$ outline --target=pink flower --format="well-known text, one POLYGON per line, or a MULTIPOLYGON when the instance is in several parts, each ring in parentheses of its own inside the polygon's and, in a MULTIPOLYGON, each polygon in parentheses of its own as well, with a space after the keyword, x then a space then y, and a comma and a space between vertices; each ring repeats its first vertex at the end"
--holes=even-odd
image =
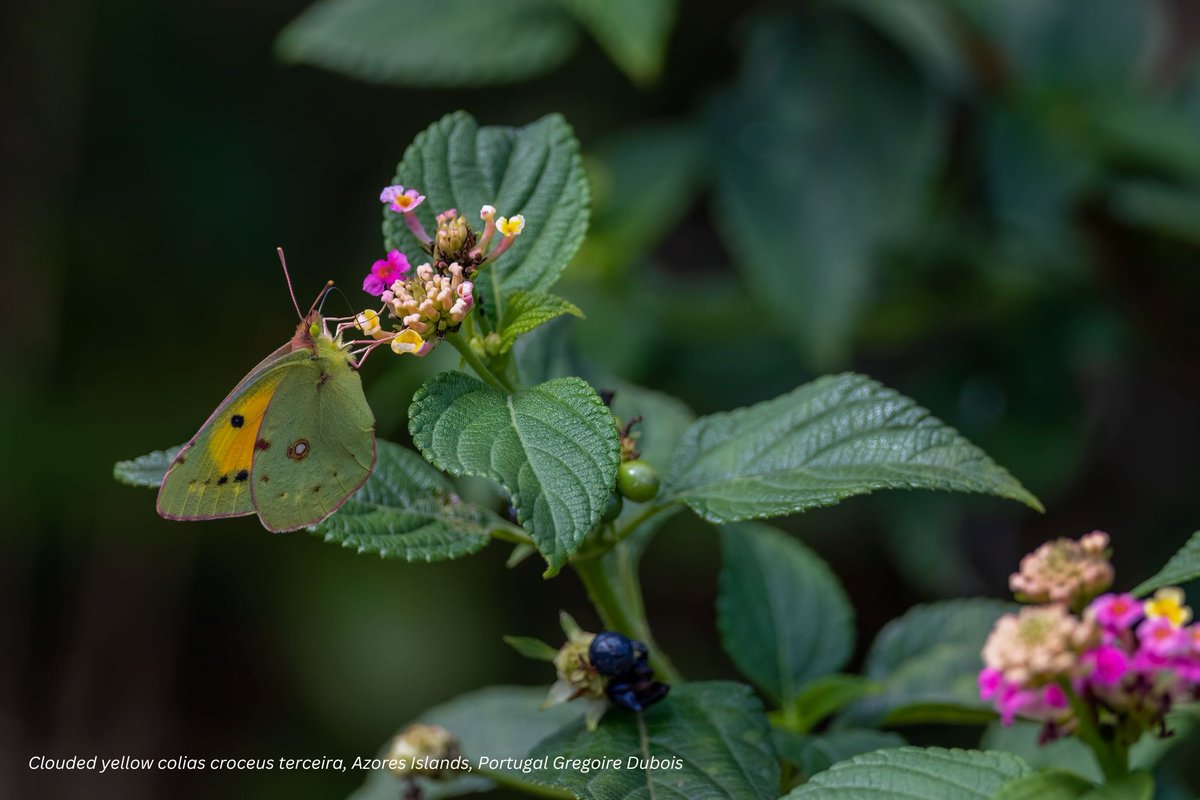
POLYGON ((371 273, 364 279, 363 286, 364 291, 375 296, 381 296, 388 287, 407 272, 409 271, 410 265, 405 255, 395 250, 388 252, 386 259, 376 260, 371 269, 371 273))
POLYGON ((1168 658, 1185 653, 1188 647, 1187 637, 1183 630, 1173 626, 1168 618, 1161 617, 1145 620, 1137 629, 1137 634, 1141 650, 1160 658, 1168 658))
POLYGON ((390 210, 399 213, 410 213, 426 199, 417 189, 406 189, 401 185, 393 185, 383 189, 380 195, 380 201, 387 204, 390 210))
POLYGON ((1067 697, 1061 686, 1053 683, 1045 686, 1043 690, 1042 701, 1045 706, 1051 709, 1065 709, 1069 705, 1067 697))
POLYGON ((1110 645, 1103 645, 1085 653, 1080 660, 1085 664, 1091 664, 1092 670, 1087 679, 1095 684, 1108 687, 1116 685, 1130 669, 1130 663, 1127 655, 1121 648, 1110 645))
POLYGON ((1110 630, 1126 630, 1133 626, 1143 615, 1142 603, 1129 594, 1121 594, 1109 593, 1096 598, 1089 606, 1088 611, 1101 625, 1110 630))
POLYGON ((1193 657, 1200 657, 1200 623, 1196 623, 1182 629, 1181 633, 1183 641, 1186 645, 1187 649, 1187 653, 1193 657))
POLYGON ((1004 683, 1003 678, 1003 674, 1000 670, 986 666, 980 673, 978 677, 978 685, 980 698, 985 701, 990 700, 997 695, 1004 683))
POLYGON ((997 708, 1001 716, 1001 721, 1004 726, 1011 726, 1017 715, 1027 716, 1041 705, 1041 697, 1037 691, 1018 689, 1014 686, 1010 686, 997 697, 997 708))

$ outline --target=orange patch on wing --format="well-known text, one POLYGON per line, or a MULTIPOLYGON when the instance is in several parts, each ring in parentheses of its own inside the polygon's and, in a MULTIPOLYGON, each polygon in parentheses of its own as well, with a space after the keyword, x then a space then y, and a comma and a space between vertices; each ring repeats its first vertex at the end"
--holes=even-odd
POLYGON ((229 406, 213 424, 213 432, 209 441, 207 454, 218 474, 232 476, 243 470, 250 470, 262 419, 283 375, 283 370, 276 370, 274 374, 266 376, 243 396, 229 406))

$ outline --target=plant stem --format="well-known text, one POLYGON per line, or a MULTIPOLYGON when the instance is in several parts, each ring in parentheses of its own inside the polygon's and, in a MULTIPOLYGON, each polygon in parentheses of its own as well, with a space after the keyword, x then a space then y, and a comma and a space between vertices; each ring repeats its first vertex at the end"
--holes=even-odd
POLYGON ((469 343, 458 334, 451 334, 445 337, 455 348, 463 359, 482 380, 495 388, 508 394, 514 394, 516 390, 504 376, 495 374, 475 353, 470 347, 469 343))
POLYGON ((668 681, 681 681, 682 677, 654 641, 646 617, 640 584, 637 577, 636 560, 627 548, 616 547, 600 558, 590 558, 572 563, 601 619, 607 629, 619 632, 645 643, 649 649, 649 662, 659 676, 668 681))
POLYGON ((1064 680, 1059 682, 1077 719, 1077 736, 1091 749, 1104 776, 1106 783, 1129 774, 1128 748, 1116 738, 1110 741, 1106 740, 1100 730, 1090 707, 1076 694, 1068 681, 1064 680))

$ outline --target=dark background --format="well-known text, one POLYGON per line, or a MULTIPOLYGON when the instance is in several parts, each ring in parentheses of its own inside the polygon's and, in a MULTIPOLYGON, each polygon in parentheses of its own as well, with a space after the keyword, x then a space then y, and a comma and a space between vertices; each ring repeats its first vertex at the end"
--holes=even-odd
MULTIPOLYGON (((303 534, 269 536, 254 519, 180 525, 158 519, 151 494, 113 483, 112 462, 183 441, 249 367, 288 336, 295 321, 273 250, 283 244, 302 301, 332 277, 358 302, 356 283, 380 250, 377 194, 413 136, 444 113, 463 107, 485 124, 524 124, 551 110, 564 113, 600 175, 613 143, 652 124, 693 125, 737 78, 758 16, 793 14, 788 3, 687 3, 671 36, 664 77, 655 87, 636 89, 589 39, 552 74, 505 87, 432 89, 365 84, 317 69, 279 64, 272 39, 304 2, 52 1, 4 8, 1 236, 7 372, 2 396, 4 531, 0 543, 0 797, 340 797, 360 782, 354 773, 35 775, 24 766, 31 755, 366 756, 422 708, 493 682, 549 683, 547 668, 518 658, 499 639, 506 632, 555 639, 559 607, 594 629, 597 622, 572 574, 545 583, 534 560, 508 571, 501 545, 458 563, 412 565, 359 556, 303 534)), ((745 297, 753 276, 712 220, 725 214, 701 156, 692 188, 670 204, 671 225, 642 252, 602 259, 604 196, 598 192, 597 233, 559 289, 589 313, 583 355, 638 383, 678 395, 700 414, 769 398, 830 369, 857 368, 914 397, 986 449, 1046 502, 1044 516, 998 500, 922 494, 881 495, 782 521, 831 562, 859 611, 860 652, 880 626, 916 602, 960 594, 1001 596, 1020 555, 1047 538, 1110 530, 1121 588, 1140 582, 1200 526, 1198 294, 1200 184, 1185 137, 1178 163, 1109 153, 1089 163, 1101 174, 1064 202, 1032 208, 1037 226, 1011 225, 997 209, 997 185, 1015 186, 1017 209, 1046 196, 1063 160, 1076 163, 1082 147, 1039 161, 1018 141, 985 164, 975 135, 1006 94, 982 79, 951 99, 942 172, 909 241, 882 255, 846 353, 816 361, 745 297), (1181 203, 1135 219, 1114 212, 1113 187, 1132 176, 1176 189, 1181 203)), ((649 614, 659 641, 690 678, 734 676, 712 627, 718 554, 713 531, 680 514, 650 549, 643 569, 649 614)), ((1087 96, 1153 98, 1200 144, 1200 110, 1192 56, 1197 14, 1166 2, 1131 87, 1096 83, 1087 96)), ((363 373, 382 436, 403 441, 408 397, 425 377, 454 361, 443 351, 424 362, 375 359, 363 373)), ((848 19, 863 47, 907 60, 899 46, 858 18, 848 19)), ((1161 125, 1134 109, 1153 156, 1161 125)), ((780 263, 805 270, 804 253, 781 252, 780 263)), ((798 102, 786 85, 766 88, 782 104, 798 102)), ((1104 26, 1103 14, 1083 14, 1072 26, 1104 26)), ((1029 113, 1054 116, 1052 100, 1029 113)))

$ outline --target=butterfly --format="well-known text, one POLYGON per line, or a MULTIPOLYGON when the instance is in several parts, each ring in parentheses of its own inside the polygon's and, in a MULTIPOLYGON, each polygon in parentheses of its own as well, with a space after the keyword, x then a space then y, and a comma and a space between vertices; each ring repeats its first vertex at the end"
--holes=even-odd
POLYGON ((341 325, 332 336, 317 306, 329 289, 329 283, 305 315, 291 296, 301 320, 289 342, 267 356, 243 378, 178 454, 166 474, 158 493, 157 510, 162 517, 174 520, 204 520, 255 514, 271 532, 291 531, 319 523, 335 512, 368 479, 376 460, 374 418, 364 395, 357 368, 359 364, 341 338, 341 325))

